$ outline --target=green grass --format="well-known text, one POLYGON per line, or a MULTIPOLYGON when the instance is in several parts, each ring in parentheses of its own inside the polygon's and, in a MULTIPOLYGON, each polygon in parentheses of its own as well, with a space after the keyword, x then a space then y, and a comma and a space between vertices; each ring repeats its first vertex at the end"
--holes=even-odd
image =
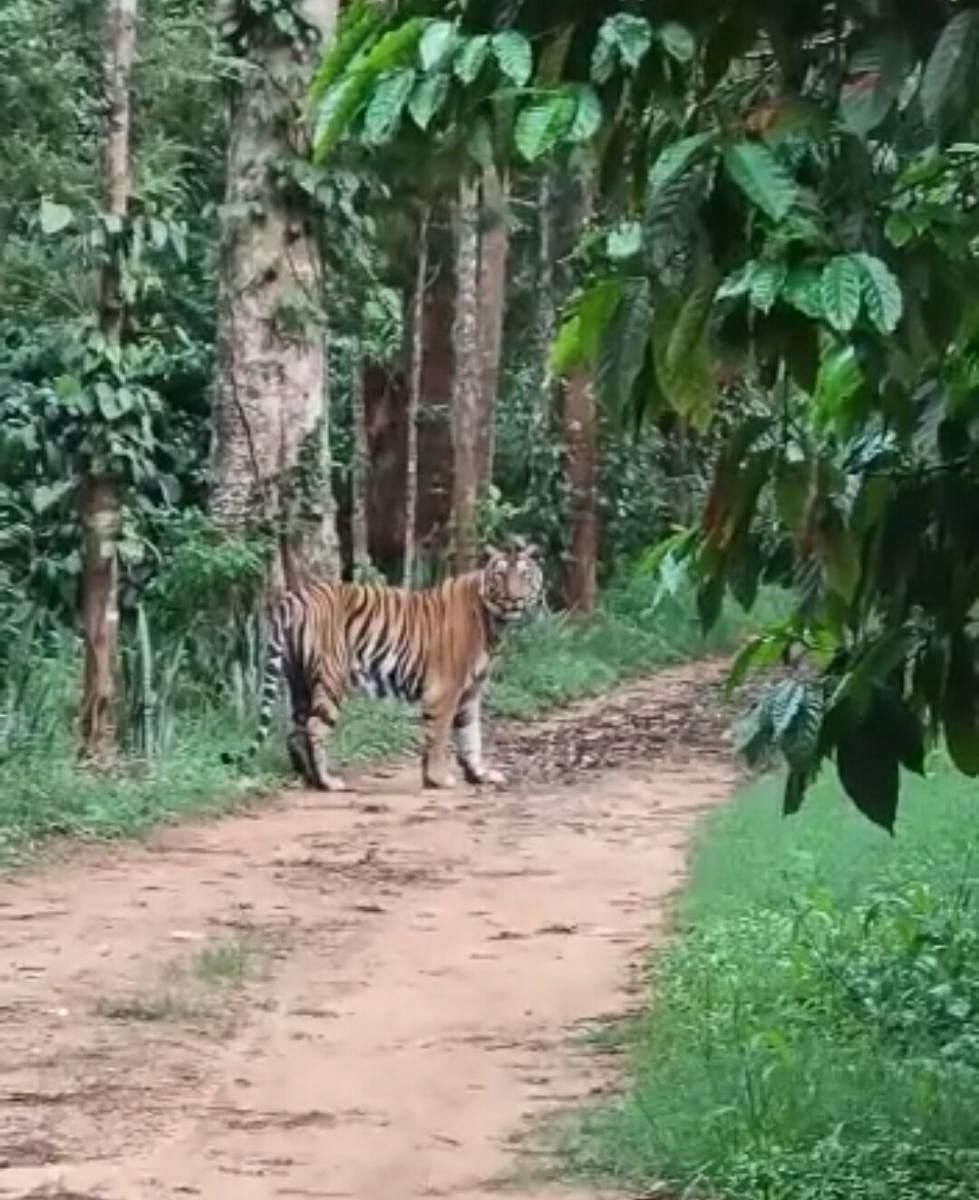
MULTIPOLYGON (((33 653, 19 665, 14 737, 0 699, 0 865, 20 860, 55 835, 100 839, 138 836, 157 825, 187 816, 219 813, 277 788, 289 775, 281 734, 275 733, 246 776, 220 763, 223 750, 245 748, 253 733, 251 721, 236 719, 227 703, 218 706, 207 697, 200 680, 185 682, 166 712, 164 746, 146 759, 123 757, 117 770, 104 776, 80 770, 75 760, 74 727, 78 670, 75 645, 57 644, 45 654, 33 653)), ((668 597, 656 605, 650 602, 651 584, 638 578, 609 590, 594 617, 584 621, 548 614, 508 637, 491 686, 487 707, 495 716, 526 717, 567 701, 608 688, 618 680, 656 666, 731 646, 749 619, 726 610, 711 639, 704 641, 696 630, 691 597, 668 597)), ((333 758, 341 768, 401 754, 417 745, 417 717, 406 706, 352 698, 346 705, 332 743, 333 758)), ((762 598, 754 622, 771 610, 772 601, 762 598)))
POLYGON ((622 1099, 576 1118, 561 1136, 565 1165, 573 1173, 642 1189, 663 1180, 679 1194, 743 1200, 949 1200, 979 1195, 979 868, 979 820, 974 785, 940 763, 930 780, 908 778, 894 841, 859 817, 828 774, 796 818, 779 816, 779 787, 771 780, 750 787, 706 824, 693 860, 691 880, 678 908, 678 930, 672 944, 653 960, 648 1009, 629 1046, 631 1081, 622 1099))

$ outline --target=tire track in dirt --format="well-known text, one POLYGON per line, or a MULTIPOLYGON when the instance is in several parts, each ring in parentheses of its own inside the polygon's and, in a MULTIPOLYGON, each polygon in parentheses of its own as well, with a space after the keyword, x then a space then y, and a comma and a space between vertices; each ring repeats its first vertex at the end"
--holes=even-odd
POLYGON ((351 1200, 489 1200, 509 1178, 513 1200, 576 1194, 514 1178, 519 1140, 536 1118, 610 1086, 605 1068, 579 1044, 581 1024, 627 1008, 643 951, 664 921, 664 901, 682 878, 684 850, 698 813, 724 799, 733 781, 715 689, 720 667, 709 663, 676 668, 541 722, 498 730, 498 753, 511 772, 512 789, 494 793, 421 793, 414 763, 363 778, 358 795, 329 797, 293 791, 247 814, 161 831, 143 847, 62 847, 58 862, 0 881, 0 1198, 77 1200, 343 1198, 351 1200), (260 946, 241 986, 217 991, 201 1011, 181 1000, 188 956, 243 942, 260 946))

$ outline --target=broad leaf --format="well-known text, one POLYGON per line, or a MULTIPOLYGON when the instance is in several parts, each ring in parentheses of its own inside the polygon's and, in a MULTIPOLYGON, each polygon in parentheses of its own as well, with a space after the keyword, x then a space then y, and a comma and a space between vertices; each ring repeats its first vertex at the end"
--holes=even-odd
POLYGON ((418 49, 420 66, 427 72, 441 66, 451 55, 457 44, 457 34, 455 25, 451 22, 442 20, 435 20, 427 24, 420 39, 418 49))
POLYGON ((379 145, 391 139, 399 126, 404 109, 415 85, 415 72, 413 68, 407 68, 390 74, 380 81, 369 103, 364 116, 363 136, 367 145, 379 145))
POLYGON ((40 224, 42 231, 45 235, 52 235, 60 232, 70 224, 73 218, 72 210, 67 206, 44 197, 41 201, 39 215, 40 224))
POLYGON ((492 50, 502 73, 517 87, 523 87, 530 79, 533 69, 533 57, 530 43, 524 35, 514 30, 507 30, 494 35, 492 39, 492 50))
POLYGON ((899 799, 899 762, 897 754, 875 712, 872 708, 862 721, 844 721, 838 737, 836 749, 837 771, 845 791, 861 812, 875 823, 892 833, 899 799))
POLYGON ((636 221, 629 220, 621 222, 609 232, 606 243, 608 256, 613 260, 624 260, 632 257, 640 251, 642 244, 642 225, 636 221))
POLYGON ((664 292, 656 299, 653 334, 654 364, 661 389, 672 407, 696 429, 707 428, 716 400, 716 388, 713 359, 709 339, 709 327, 715 284, 712 269, 704 263, 684 299, 664 292))
POLYGON ((652 44, 652 28, 645 18, 626 13, 617 13, 607 18, 600 28, 591 63, 591 77, 597 83, 604 83, 610 78, 618 61, 633 70, 637 67, 652 44))
POLYGON ((900 285, 888 266, 877 257, 864 253, 853 256, 858 263, 862 276, 862 294, 867 315, 878 331, 885 335, 893 333, 903 316, 903 298, 900 285))
POLYGON ((957 13, 945 26, 926 65, 921 85, 921 103, 926 120, 932 124, 939 124, 950 105, 961 105, 973 92, 979 47, 979 9, 969 8, 957 13))
POLYGON ((605 328, 621 299, 624 283, 617 278, 601 281, 582 293, 561 326, 549 355, 549 369, 560 377, 581 364, 594 364, 605 328))
POLYGON ((667 53, 679 62, 688 63, 693 60, 696 50, 696 44, 693 34, 684 26, 674 21, 668 21, 656 28, 656 36, 667 53))
POLYGON ((774 220, 778 221, 784 218, 799 199, 798 188, 794 181, 768 148, 760 142, 741 141, 727 147, 724 153, 724 164, 729 177, 744 193, 749 200, 774 220))
POLYGON ((570 129, 577 111, 577 97, 568 91, 563 90, 554 92, 521 110, 517 118, 514 135, 517 151, 529 162, 535 161, 557 145, 570 129))
POLYGON ((966 636, 960 634, 952 639, 942 715, 948 752, 956 768, 970 777, 979 777, 979 672, 976 661, 976 647, 966 636))
POLYGON ((811 319, 820 319, 825 317, 822 290, 822 274, 812 267, 800 267, 790 270, 782 289, 783 298, 790 305, 811 319))
POLYGON ((751 276, 749 292, 752 306, 767 314, 773 307, 787 275, 787 269, 785 263, 758 263, 751 276))
POLYGON ((476 35, 464 43, 456 53, 453 65, 454 72, 461 82, 467 85, 474 83, 488 56, 490 48, 490 40, 488 35, 476 35))
POLYGON ((680 176, 710 148, 716 144, 718 135, 711 131, 692 135, 666 146, 650 168, 648 179, 650 189, 654 192, 662 188, 680 176))
POLYGON ((783 795, 783 816, 795 815, 800 809, 805 799, 806 792, 809 782, 809 775, 804 771, 790 769, 786 779, 783 795))
POLYGON ((841 333, 850 331, 856 323, 860 310, 863 275, 859 262, 853 256, 839 255, 830 260, 823 271, 821 287, 821 299, 825 318, 832 328, 841 333))
POLYGON ((74 487, 76 482, 72 479, 68 479, 49 484, 40 484, 34 488, 31 498, 31 504, 35 514, 42 515, 57 505, 74 487))
POLYGON ((808 775, 817 764, 820 732, 824 713, 824 703, 822 689, 817 681, 806 681, 793 684, 797 691, 793 693, 791 717, 776 731, 783 754, 793 771, 808 775))
POLYGON ((878 36, 869 46, 855 54, 848 66, 847 76, 841 89, 840 100, 840 113, 843 123, 849 129, 863 138, 885 119, 897 99, 910 68, 910 56, 907 38, 891 31, 878 36))
POLYGON ((599 351, 596 375, 596 390, 601 400, 614 415, 621 416, 629 400, 636 379, 643 365, 651 330, 650 288, 647 278, 626 280, 619 302, 604 331, 599 351))
POLYGON ((563 139, 571 143, 579 143, 587 141, 595 135, 601 126, 604 115, 600 99, 594 88, 586 84, 572 85, 571 93, 575 98, 576 105, 573 120, 563 139))
POLYGON ((442 106, 448 94, 450 81, 447 74, 434 74, 422 78, 415 86, 407 105, 408 111, 418 128, 426 131, 433 118, 442 106))
POLYGON ((782 681, 773 688, 770 703, 770 715, 773 737, 780 740, 796 718, 805 697, 804 685, 798 680, 788 679, 782 681))

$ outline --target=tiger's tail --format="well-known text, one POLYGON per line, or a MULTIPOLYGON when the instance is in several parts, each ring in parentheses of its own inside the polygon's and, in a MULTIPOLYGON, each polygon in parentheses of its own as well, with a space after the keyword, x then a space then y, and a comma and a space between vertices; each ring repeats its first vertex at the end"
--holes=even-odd
POLYGON ((274 720, 275 709, 286 652, 285 607, 280 605, 273 617, 270 628, 262 679, 257 727, 254 738, 245 752, 235 755, 226 751, 221 754, 221 762, 242 767, 255 756, 268 737, 274 720))

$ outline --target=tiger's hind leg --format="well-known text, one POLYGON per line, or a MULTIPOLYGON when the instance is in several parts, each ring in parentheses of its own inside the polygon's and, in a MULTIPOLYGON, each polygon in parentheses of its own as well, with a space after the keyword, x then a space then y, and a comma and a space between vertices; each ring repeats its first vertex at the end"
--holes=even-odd
POLYGON ((473 785, 486 784, 501 785, 505 783, 505 777, 501 772, 485 766, 482 755, 481 715, 482 685, 477 683, 460 698, 453 720, 453 730, 457 759, 462 769, 466 782, 473 785))

